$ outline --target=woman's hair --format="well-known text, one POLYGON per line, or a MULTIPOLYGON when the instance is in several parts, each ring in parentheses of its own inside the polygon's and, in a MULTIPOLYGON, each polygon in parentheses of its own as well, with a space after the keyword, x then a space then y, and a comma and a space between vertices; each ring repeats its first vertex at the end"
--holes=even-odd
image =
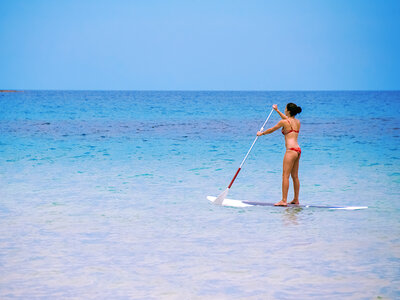
POLYGON ((291 116, 295 116, 297 114, 302 112, 302 111, 301 107, 296 105, 297 104, 292 103, 288 103, 286 107, 286 108, 290 113, 291 116))

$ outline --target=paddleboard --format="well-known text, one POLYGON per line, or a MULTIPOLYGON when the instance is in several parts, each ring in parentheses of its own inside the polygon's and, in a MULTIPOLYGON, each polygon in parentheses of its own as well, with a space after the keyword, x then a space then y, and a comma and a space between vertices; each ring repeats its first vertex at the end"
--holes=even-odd
MULTIPOLYGON (((280 206, 274 206, 274 203, 258 202, 242 200, 227 199, 227 198, 223 200, 222 206, 239 207, 263 206, 267 206, 278 207, 280 206)), ((312 205, 302 205, 288 204, 287 208, 288 207, 291 207, 296 208, 294 207, 307 208, 319 208, 335 210, 357 210, 366 209, 369 207, 365 206, 334 206, 312 205)), ((212 202, 214 202, 217 197, 211 196, 207 196, 207 199, 212 202)))

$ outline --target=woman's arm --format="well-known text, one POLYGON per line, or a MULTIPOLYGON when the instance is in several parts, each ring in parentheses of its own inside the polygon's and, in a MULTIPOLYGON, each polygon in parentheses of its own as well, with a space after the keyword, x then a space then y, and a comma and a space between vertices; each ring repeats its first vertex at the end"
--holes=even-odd
POLYGON ((276 104, 274 104, 273 107, 274 110, 279 114, 282 119, 287 119, 288 117, 286 115, 279 111, 276 104))
POLYGON ((261 136, 267 134, 269 134, 277 130, 282 127, 283 127, 283 125, 284 121, 282 120, 278 122, 275 126, 268 129, 262 132, 260 131, 257 132, 257 136, 261 136))

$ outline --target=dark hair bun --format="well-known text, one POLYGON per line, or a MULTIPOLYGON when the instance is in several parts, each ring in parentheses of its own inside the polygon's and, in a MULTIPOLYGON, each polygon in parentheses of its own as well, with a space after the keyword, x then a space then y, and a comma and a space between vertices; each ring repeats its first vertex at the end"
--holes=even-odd
POLYGON ((293 103, 288 103, 286 107, 287 110, 289 111, 291 116, 295 116, 297 114, 302 112, 302 108, 293 103))
POLYGON ((299 106, 297 106, 297 113, 301 113, 302 112, 302 108, 299 106))

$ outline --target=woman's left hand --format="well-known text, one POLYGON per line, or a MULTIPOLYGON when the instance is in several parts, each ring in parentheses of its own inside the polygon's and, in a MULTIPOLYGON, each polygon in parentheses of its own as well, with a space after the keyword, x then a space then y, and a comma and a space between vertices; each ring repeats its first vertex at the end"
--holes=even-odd
POLYGON ((263 134, 263 132, 259 131, 257 132, 257 136, 262 136, 263 134))

